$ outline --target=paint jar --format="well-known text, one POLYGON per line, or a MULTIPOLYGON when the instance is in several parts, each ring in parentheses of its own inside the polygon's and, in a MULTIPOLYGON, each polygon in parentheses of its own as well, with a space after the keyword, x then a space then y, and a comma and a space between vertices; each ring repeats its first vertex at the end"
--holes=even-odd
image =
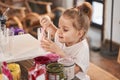
POLYGON ((66 80, 64 78, 63 65, 62 65, 58 63, 51 63, 47 65, 47 76, 48 80, 66 80))
POLYGON ((62 58, 58 60, 58 63, 62 64, 64 67, 64 74, 66 79, 68 80, 72 80, 74 78, 75 74, 74 67, 75 69, 75 64, 72 58, 62 58))

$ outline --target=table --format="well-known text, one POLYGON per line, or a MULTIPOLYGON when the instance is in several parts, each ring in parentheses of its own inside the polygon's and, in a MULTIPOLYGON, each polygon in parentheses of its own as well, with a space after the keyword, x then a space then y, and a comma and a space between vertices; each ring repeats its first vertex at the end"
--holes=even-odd
POLYGON ((119 80, 119 79, 110 73, 96 65, 92 63, 90 63, 90 65, 88 69, 87 73, 90 77, 90 80, 119 80))

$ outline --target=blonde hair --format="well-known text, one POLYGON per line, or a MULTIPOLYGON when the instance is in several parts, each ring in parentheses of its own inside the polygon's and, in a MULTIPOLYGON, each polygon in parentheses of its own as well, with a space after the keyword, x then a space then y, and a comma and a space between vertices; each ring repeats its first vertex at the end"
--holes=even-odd
POLYGON ((63 14, 64 17, 72 21, 73 25, 77 30, 82 30, 80 29, 84 30, 84 34, 85 33, 87 32, 90 25, 92 14, 92 7, 90 3, 86 2, 83 3, 79 6, 75 8, 67 9, 63 14))

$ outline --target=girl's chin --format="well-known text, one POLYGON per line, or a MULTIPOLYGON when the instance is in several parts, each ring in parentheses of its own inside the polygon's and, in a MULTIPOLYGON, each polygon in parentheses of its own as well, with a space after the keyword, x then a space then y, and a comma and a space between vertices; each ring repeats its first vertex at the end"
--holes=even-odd
POLYGON ((60 41, 58 42, 62 43, 64 43, 66 42, 60 41))
POLYGON ((64 41, 59 39, 59 42, 64 43, 64 41))

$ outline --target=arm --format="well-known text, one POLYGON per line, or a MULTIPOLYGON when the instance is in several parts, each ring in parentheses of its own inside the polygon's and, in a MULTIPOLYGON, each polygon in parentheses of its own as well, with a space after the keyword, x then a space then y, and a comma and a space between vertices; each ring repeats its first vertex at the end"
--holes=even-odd
POLYGON ((76 63, 75 66, 75 74, 79 73, 77 72, 82 72, 82 70, 76 63))
MULTIPOLYGON (((67 57, 62 49, 60 49, 60 47, 50 40, 46 38, 45 40, 44 38, 41 42, 41 44, 42 48, 46 50, 47 51, 55 53, 61 56, 62 57, 67 57)), ((77 72, 82 72, 82 69, 80 68, 81 67, 76 64, 75 65, 75 74, 79 73, 77 72)))

